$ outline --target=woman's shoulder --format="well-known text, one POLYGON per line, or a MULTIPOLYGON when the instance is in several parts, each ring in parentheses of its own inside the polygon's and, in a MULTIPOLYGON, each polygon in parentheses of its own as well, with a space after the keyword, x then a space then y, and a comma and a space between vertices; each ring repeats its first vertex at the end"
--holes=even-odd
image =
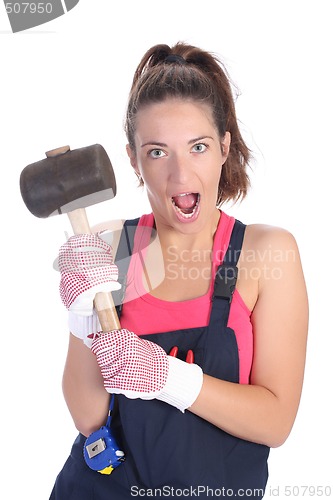
POLYGON ((301 287, 303 282, 303 275, 300 256, 297 244, 295 238, 291 232, 285 228, 263 224, 249 224, 246 228, 243 245, 238 264, 239 272, 238 289, 249 309, 252 311, 257 303, 259 294, 267 290, 274 295, 274 300, 285 293, 286 283, 301 287))
POLYGON ((293 234, 287 228, 264 224, 250 224, 246 226, 243 247, 243 259, 250 255, 252 261, 259 262, 266 264, 286 259, 295 258, 298 254, 298 248, 296 240, 293 234))
POLYGON ((125 223, 128 225, 132 225, 135 227, 138 225, 142 225, 152 227, 154 220, 152 214, 144 214, 132 219, 116 219, 100 222, 92 227, 92 232, 98 233, 100 237, 110 245, 111 245, 114 253, 115 253, 118 247, 123 228, 125 223))
POLYGON ((110 220, 98 223, 92 227, 92 232, 97 234, 107 243, 112 247, 113 253, 115 256, 119 243, 121 234, 125 220, 121 219, 113 219, 115 220, 110 220))
POLYGON ((115 220, 111 220, 100 222, 92 227, 92 231, 96 233, 96 232, 111 231, 109 232, 116 231, 122 228, 125 221, 124 219, 113 219, 115 220))
POLYGON ((272 243, 279 244, 279 242, 284 243, 290 243, 296 240, 294 236, 287 228, 272 225, 256 223, 254 224, 248 224, 246 227, 246 236, 250 239, 252 243, 259 245, 263 244, 272 243))
POLYGON ((143 214, 133 218, 127 219, 116 219, 104 221, 94 225, 92 229, 94 232, 109 231, 117 231, 122 229, 125 223, 129 224, 133 224, 138 225, 136 224, 150 223, 154 221, 153 214, 149 213, 150 214, 143 214))

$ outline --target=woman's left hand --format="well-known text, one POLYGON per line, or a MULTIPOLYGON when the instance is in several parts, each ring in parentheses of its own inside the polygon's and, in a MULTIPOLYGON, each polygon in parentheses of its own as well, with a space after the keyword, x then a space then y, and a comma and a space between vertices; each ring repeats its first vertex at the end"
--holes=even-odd
POLYGON ((202 370, 198 365, 190 364, 170 356, 157 344, 140 338, 136 334, 125 329, 103 333, 93 341, 91 349, 95 355, 103 377, 105 389, 110 393, 122 394, 129 398, 153 399, 155 398, 166 402, 183 411, 195 401, 201 389, 203 378, 202 370))

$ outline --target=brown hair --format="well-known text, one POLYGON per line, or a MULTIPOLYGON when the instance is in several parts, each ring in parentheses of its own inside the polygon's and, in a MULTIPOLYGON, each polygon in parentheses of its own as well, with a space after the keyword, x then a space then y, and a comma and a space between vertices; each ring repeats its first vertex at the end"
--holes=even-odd
POLYGON ((135 118, 139 109, 146 105, 163 101, 170 97, 175 98, 188 99, 208 104, 212 110, 215 124, 222 139, 228 130, 231 135, 231 143, 228 157, 222 169, 218 190, 217 205, 227 201, 241 199, 245 197, 250 184, 246 169, 252 156, 242 137, 239 129, 235 111, 234 99, 229 78, 225 69, 220 60, 213 54, 187 44, 179 42, 172 47, 164 44, 156 45, 149 49, 143 57, 135 72, 129 98, 125 122, 125 129, 130 148, 135 152, 135 118))

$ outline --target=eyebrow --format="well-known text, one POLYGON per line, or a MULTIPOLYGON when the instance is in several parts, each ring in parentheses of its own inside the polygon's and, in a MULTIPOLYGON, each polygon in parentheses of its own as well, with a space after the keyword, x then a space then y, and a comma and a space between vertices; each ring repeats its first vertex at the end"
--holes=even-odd
POLYGON ((142 148, 149 145, 150 146, 154 146, 167 147, 167 144, 158 142, 156 141, 149 141, 141 145, 141 149, 142 148))
MULTIPOLYGON (((149 145, 150 146, 156 146, 163 147, 167 147, 167 144, 156 141, 149 141, 141 145, 141 149, 142 148, 149 145)), ((188 141, 189 146, 190 145, 195 143, 201 140, 205 139, 209 139, 214 140, 213 137, 209 136, 202 136, 195 138, 188 141)))

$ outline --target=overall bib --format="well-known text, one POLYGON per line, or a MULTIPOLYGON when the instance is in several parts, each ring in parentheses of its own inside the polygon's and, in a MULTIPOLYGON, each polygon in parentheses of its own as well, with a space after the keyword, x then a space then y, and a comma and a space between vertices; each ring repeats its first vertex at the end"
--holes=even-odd
MULTIPOLYGON (((56 481, 50 500, 127 500, 135 498, 191 497, 208 498, 262 498, 268 478, 267 461, 269 453, 269 447, 237 438, 225 432, 189 411, 182 412, 166 403, 156 400, 129 399, 119 394, 118 399, 118 414, 114 423, 117 429, 120 448, 125 451, 126 460, 107 477, 86 467, 83 457, 84 436, 79 435, 74 444, 70 456, 56 481)), ((211 313, 208 326, 140 336, 160 345, 168 354, 174 345, 178 347, 178 357, 185 360, 188 351, 193 350, 195 363, 201 366, 205 374, 234 383, 239 382, 239 366, 238 347, 234 331, 227 326, 231 301, 237 278, 237 261, 242 245, 245 227, 241 222, 235 221, 228 249, 223 261, 216 271, 211 313)), ((124 244, 132 248, 126 227, 135 227, 138 220, 126 222, 117 254, 121 253, 124 244)), ((127 271, 119 269, 120 276, 127 271)))

